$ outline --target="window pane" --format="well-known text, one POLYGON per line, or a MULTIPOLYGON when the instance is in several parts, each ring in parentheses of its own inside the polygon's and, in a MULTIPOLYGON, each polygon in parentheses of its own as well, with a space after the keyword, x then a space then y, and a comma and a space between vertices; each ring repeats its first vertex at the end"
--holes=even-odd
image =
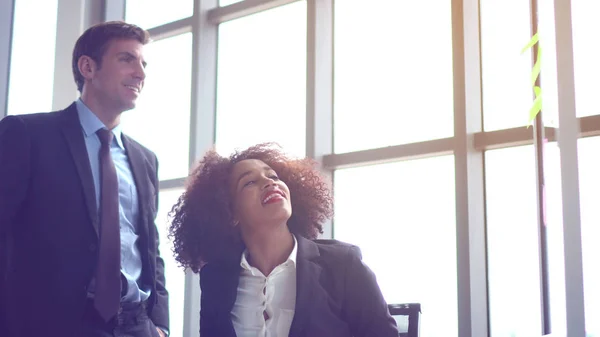
POLYGON ((600 11, 600 2, 587 0, 571 0, 572 10, 574 73, 576 96, 577 116, 579 117, 600 114, 600 110, 597 104, 596 95, 600 89, 600 85, 597 81, 600 76, 600 64, 598 60, 600 57, 600 43, 597 37, 600 30, 600 21, 597 20, 597 15, 600 11))
POLYGON ((481 30, 482 84, 482 93, 484 117, 484 129, 487 131, 527 125, 529 110, 533 102, 532 86, 530 82, 532 61, 530 52, 521 54, 522 48, 527 44, 531 37, 530 16, 529 2, 520 0, 507 0, 503 1, 489 0, 480 0, 481 30))
POLYGON ((458 336, 456 236, 454 160, 452 156, 425 159, 339 170, 335 171, 335 206, 334 237, 339 240, 358 245, 362 250, 365 263, 374 271, 387 302, 391 304, 417 302, 422 304, 423 311, 421 329, 421 337, 439 337, 458 336))
POLYGON ((344 0, 335 2, 334 39, 335 54, 334 91, 335 96, 334 115, 334 144, 336 153, 362 150, 453 136, 453 91, 451 29, 451 0, 411 1, 385 0, 370 0, 367 6, 363 0, 344 0))
MULTIPOLYGON (((541 64, 541 73, 540 77, 543 94, 543 114, 542 112, 544 126, 555 127, 559 127, 558 112, 558 94, 556 48, 555 14, 554 9, 554 2, 550 1, 538 1, 538 25, 539 35, 542 39, 539 43, 542 50, 542 54, 543 60, 541 64)), ((534 97, 530 88, 530 107, 533 106, 534 97)))
POLYGON ((48 111, 52 110, 55 58, 56 27, 57 19, 57 0, 40 1, 36 0, 15 0, 14 11, 12 44, 10 64, 10 76, 8 98, 8 114, 13 115, 48 111))
POLYGON ((146 74, 145 86, 134 110, 123 113, 122 118, 124 132, 146 146, 157 154, 159 162, 159 178, 163 180, 187 176, 189 165, 189 130, 191 90, 192 42, 192 33, 187 33, 178 36, 150 43, 145 48, 145 57, 148 63, 146 74))
POLYGON ((172 206, 176 203, 180 195, 183 193, 183 189, 161 190, 159 196, 159 207, 156 222, 159 234, 160 244, 159 248, 165 264, 166 287, 169 293, 170 334, 170 337, 183 337, 183 317, 185 289, 185 274, 183 269, 179 267, 173 256, 173 244, 168 238, 168 231, 169 223, 168 214, 171 210, 172 206))
MULTIPOLYGON (((518 337, 541 336, 540 254, 537 215, 537 204, 535 154, 533 146, 526 146, 490 151, 486 152, 486 197, 487 219, 488 271, 490 326, 491 337, 518 337)), ((545 146, 546 204, 546 215, 548 235, 548 250, 550 301, 553 332, 562 331, 561 318, 564 318, 564 264, 562 240, 561 198, 559 172, 559 156, 556 142, 545 146)))
POLYGON ((581 214, 584 285, 586 332, 590 336, 600 336, 600 294, 600 266, 597 259, 600 255, 600 247, 597 242, 600 241, 600 229, 598 225, 600 221, 600 207, 598 207, 600 199, 600 161, 598 161, 598 153, 600 150, 600 137, 587 138, 580 139, 578 144, 581 214))
POLYGON ((147 29, 182 19, 193 15, 193 0, 172 0, 168 1, 156 0, 126 0, 126 12, 125 10, 126 21, 140 26, 147 29))
MULTIPOLYGON (((550 310, 552 335, 561 336, 566 336, 566 297, 565 280, 563 220, 562 205, 562 188, 560 164, 560 153, 557 142, 545 144, 545 151, 544 162, 546 189, 546 206, 545 210, 546 218, 546 228, 548 248, 548 255, 550 306, 550 310)), ((533 166, 531 169, 534 175, 536 170, 533 166)), ((521 186, 529 186, 524 181, 521 186)), ((547 113, 547 109, 543 112, 547 113)))
POLYGON ((517 147, 486 152, 486 196, 487 218, 488 259, 489 304, 491 337, 528 336, 541 335, 540 322, 541 322, 539 282, 539 257, 536 211, 535 154, 532 147, 517 147))
POLYGON ((221 24, 219 30, 216 139, 217 149, 220 153, 229 154, 235 148, 242 149, 260 142, 273 141, 280 143, 286 150, 295 155, 303 156, 305 152, 306 87, 306 2, 301 1, 221 24))

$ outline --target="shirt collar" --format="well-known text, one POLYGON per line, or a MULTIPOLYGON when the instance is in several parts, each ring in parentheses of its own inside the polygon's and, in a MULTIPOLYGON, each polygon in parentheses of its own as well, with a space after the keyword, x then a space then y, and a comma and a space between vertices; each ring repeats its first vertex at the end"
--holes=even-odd
MULTIPOLYGON (((106 127, 102 121, 87 107, 80 97, 76 102, 77 110, 81 126, 84 132, 85 137, 87 138, 95 135, 98 130, 106 127)), ((124 145, 121 137, 122 133, 122 128, 120 124, 111 130, 117 142, 118 146, 122 149, 124 149, 124 145)))
MULTIPOLYGON (((294 243, 293 249, 288 258, 286 261, 291 261, 294 265, 295 266, 296 265, 297 253, 297 241, 294 234, 292 234, 292 236, 294 243)), ((242 255, 240 263, 240 266, 244 269, 245 269, 252 272, 251 267, 247 259, 248 253, 249 253, 247 249, 245 249, 242 255)))

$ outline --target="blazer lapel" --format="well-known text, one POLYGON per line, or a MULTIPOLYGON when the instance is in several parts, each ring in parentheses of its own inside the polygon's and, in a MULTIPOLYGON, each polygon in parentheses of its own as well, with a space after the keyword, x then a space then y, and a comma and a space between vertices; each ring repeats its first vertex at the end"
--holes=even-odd
POLYGON ((85 201, 91 221, 97 235, 98 235, 98 211, 96 203, 95 192, 92 173, 88 155, 75 103, 73 103, 66 109, 62 111, 63 115, 62 131, 74 161, 83 189, 85 201))
POLYGON ((139 208, 140 214, 139 214, 142 225, 142 235, 148 235, 149 231, 146 222, 148 211, 147 207, 149 200, 149 191, 150 183, 148 180, 148 173, 146 167, 146 159, 143 157, 141 149, 126 136, 127 135, 122 135, 123 144, 126 150, 128 159, 132 172, 138 195, 139 208))
POLYGON ((235 330, 231 318, 231 312, 235 303, 237 295, 237 290, 239 283, 240 268, 239 261, 228 261, 212 262, 205 265, 200 271, 201 301, 201 315, 200 330, 202 336, 236 337, 235 330))
POLYGON ((312 307, 314 303, 313 297, 318 286, 320 276, 322 269, 320 265, 315 261, 320 255, 317 245, 313 242, 298 235, 296 237, 298 243, 298 247, 296 273, 297 283, 295 312, 289 335, 291 337, 297 337, 301 336, 302 331, 306 325, 308 319, 313 311, 312 307))

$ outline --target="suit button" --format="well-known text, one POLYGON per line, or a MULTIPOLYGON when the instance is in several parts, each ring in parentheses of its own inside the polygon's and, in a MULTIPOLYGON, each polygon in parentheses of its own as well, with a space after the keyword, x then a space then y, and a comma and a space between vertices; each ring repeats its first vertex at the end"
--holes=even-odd
POLYGON ((96 251, 97 247, 96 244, 93 243, 89 245, 89 250, 92 252, 96 251))

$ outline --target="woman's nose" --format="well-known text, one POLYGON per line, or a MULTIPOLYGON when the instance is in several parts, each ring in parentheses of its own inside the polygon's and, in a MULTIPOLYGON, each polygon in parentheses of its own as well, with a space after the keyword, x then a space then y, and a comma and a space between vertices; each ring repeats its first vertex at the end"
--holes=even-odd
POLYGON ((267 177, 267 178, 264 179, 263 188, 264 189, 268 188, 272 186, 275 186, 275 181, 272 179, 267 177))

